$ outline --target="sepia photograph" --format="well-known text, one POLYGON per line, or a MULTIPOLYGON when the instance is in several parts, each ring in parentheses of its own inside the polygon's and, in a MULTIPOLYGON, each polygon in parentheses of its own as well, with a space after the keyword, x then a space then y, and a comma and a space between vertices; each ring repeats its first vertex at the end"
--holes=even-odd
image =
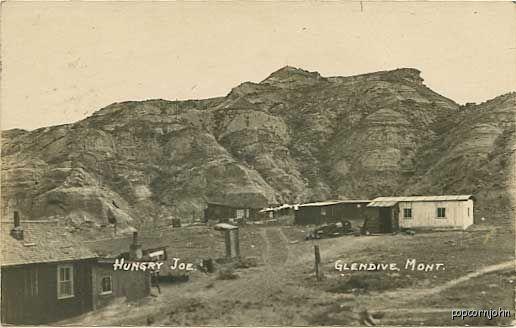
POLYGON ((403 326, 515 326, 516 298, 515 224, 516 216, 516 2, 512 1, 226 1, 11 1, 1 1, 0 57, 1 161, 0 279, 1 326, 99 326, 240 327, 403 326))

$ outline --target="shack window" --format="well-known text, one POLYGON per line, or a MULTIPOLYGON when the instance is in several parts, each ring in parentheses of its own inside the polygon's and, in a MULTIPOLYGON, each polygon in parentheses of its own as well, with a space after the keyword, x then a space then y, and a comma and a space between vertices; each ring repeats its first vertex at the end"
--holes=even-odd
POLYGON ((245 214, 245 209, 237 209, 236 212, 236 218, 244 218, 245 214))
POLYGON ((326 208, 322 207, 321 210, 321 215, 325 216, 326 214, 326 208))
POLYGON ((37 296, 38 294, 38 273, 37 269, 30 269, 26 271, 25 270, 24 289, 24 294, 29 297, 32 296, 37 296))
POLYGON ((442 207, 438 207, 437 210, 437 218, 442 219, 446 218, 446 214, 445 211, 446 209, 442 207))
POLYGON ((411 219, 412 217, 412 208, 404 208, 403 211, 403 217, 406 219, 411 219))
POLYGON ((58 266, 57 275, 57 291, 58 299, 70 298, 74 296, 73 287, 73 265, 62 265, 58 266))
POLYGON ((101 294, 111 294, 112 292, 112 279, 111 275, 107 275, 109 276, 104 276, 101 281, 101 294))

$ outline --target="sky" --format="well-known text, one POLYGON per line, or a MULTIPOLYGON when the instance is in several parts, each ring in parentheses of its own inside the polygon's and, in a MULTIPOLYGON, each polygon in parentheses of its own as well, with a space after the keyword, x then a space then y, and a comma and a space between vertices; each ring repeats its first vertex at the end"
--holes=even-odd
POLYGON ((226 95, 232 88, 246 81, 260 82, 275 70, 287 65, 320 72, 324 76, 345 76, 412 66, 420 70, 427 86, 458 103, 481 102, 516 89, 516 4, 509 2, 391 2, 283 1, 279 2, 265 1, 92 2, 73 1, 69 2, 2 2, 1 45, 2 67, 0 102, 2 129, 18 128, 31 129, 77 121, 114 102, 150 99, 199 99, 226 95))

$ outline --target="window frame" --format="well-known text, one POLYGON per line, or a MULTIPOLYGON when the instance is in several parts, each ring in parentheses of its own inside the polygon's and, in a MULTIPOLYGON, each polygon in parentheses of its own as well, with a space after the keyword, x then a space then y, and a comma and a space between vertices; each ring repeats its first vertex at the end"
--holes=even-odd
POLYGON ((436 210, 436 218, 439 219, 446 219, 446 207, 437 207, 436 210), (440 210, 442 210, 442 212, 443 216, 440 216, 440 210))
POLYGON ((235 213, 235 217, 238 219, 242 219, 245 218, 245 209, 236 209, 235 213))
POLYGON ((321 216, 326 216, 327 214, 326 208, 324 207, 325 206, 321 207, 321 216))
POLYGON ((113 275, 110 274, 102 276, 101 281, 101 290, 100 295, 108 295, 113 293, 113 283, 112 276, 113 275), (107 277, 109 280, 109 284, 110 290, 104 290, 104 281, 107 277))
POLYGON ((403 209, 403 219, 413 219, 413 215, 412 208, 406 207, 404 208, 403 209), (406 216, 406 211, 410 211, 410 216, 406 216))
POLYGON ((60 299, 66 299, 75 297, 74 288, 74 268, 73 264, 65 264, 61 265, 57 265, 57 298, 60 299), (70 290, 71 294, 62 295, 62 291, 61 284, 66 282, 70 282, 70 290), (59 278, 61 278, 60 274, 62 269, 68 269, 69 271, 69 280, 62 280, 59 278))

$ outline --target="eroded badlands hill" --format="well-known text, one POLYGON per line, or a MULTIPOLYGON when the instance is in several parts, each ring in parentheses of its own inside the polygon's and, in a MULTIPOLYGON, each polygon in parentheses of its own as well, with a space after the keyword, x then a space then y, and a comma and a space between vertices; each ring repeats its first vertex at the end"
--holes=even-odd
POLYGON ((323 77, 319 74, 287 66, 273 73, 260 83, 245 82, 235 88, 225 97, 202 100, 180 101, 153 100, 112 104, 79 122, 29 131, 11 130, 2 132, 2 199, 4 216, 8 208, 18 208, 24 218, 58 217, 76 226, 95 227, 108 223, 108 217, 115 217, 122 227, 138 226, 142 223, 151 224, 170 217, 200 217, 207 200, 255 206, 265 206, 271 203, 296 202, 340 197, 369 198, 381 195, 440 193, 471 193, 479 195, 479 215, 493 209, 507 211, 510 206, 507 193, 510 170, 509 158, 515 139, 516 93, 507 94, 479 105, 461 106, 425 87, 418 70, 408 68, 349 77, 323 77))

